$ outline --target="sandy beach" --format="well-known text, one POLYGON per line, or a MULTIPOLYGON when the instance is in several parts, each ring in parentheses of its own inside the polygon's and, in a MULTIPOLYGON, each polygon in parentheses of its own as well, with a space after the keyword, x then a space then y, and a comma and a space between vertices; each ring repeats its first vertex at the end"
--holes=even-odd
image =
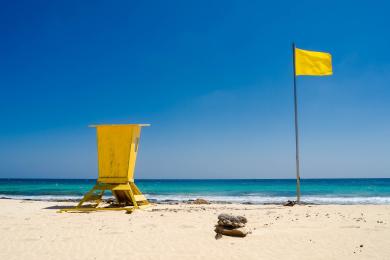
POLYGON ((130 258, 135 259, 390 259, 390 205, 311 205, 288 207, 277 205, 256 205, 222 204, 198 205, 186 204, 168 205, 160 204, 145 210, 138 210, 131 214, 120 212, 68 213, 57 213, 57 207, 75 205, 68 202, 54 202, 0 199, 0 259, 126 259, 130 258), (220 213, 240 214, 248 218, 248 226, 253 232, 244 238, 225 237, 215 240, 214 226, 220 213))

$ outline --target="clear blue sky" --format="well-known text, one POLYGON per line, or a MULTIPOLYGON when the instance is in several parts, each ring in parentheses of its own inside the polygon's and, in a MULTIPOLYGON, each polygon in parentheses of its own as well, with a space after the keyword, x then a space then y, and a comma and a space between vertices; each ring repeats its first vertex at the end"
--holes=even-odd
POLYGON ((94 123, 151 123, 152 127, 143 130, 136 178, 295 178, 294 147, 291 42, 295 41, 299 48, 330 52, 333 56, 334 75, 330 77, 302 77, 298 79, 302 161, 302 178, 341 177, 390 177, 390 27, 389 4, 384 1, 324 1, 319 4, 314 1, 51 1, 16 1, 2 1, 0 8, 0 123, 0 177, 93 178, 97 175, 95 132, 86 125, 94 123))

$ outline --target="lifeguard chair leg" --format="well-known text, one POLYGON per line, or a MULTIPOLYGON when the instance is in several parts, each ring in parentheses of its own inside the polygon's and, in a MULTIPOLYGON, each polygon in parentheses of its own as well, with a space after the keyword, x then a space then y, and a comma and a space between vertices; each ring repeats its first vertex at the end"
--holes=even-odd
POLYGON ((78 204, 76 207, 77 208, 78 208, 82 207, 83 203, 88 202, 86 201, 91 201, 95 202, 95 205, 92 206, 95 208, 99 205, 102 200, 102 196, 104 195, 105 190, 103 189, 101 190, 98 185, 95 185, 92 189, 92 190, 88 192, 78 204), (96 195, 93 193, 98 190, 100 190, 100 193, 96 195))
POLYGON ((127 195, 128 195, 130 200, 131 200, 134 207, 135 208, 139 208, 139 207, 133 192, 129 184, 129 189, 127 195))
POLYGON ((131 182, 129 183, 131 188, 134 193, 134 196, 137 202, 138 206, 142 205, 145 206, 150 204, 149 202, 144 195, 143 195, 134 182, 131 182))

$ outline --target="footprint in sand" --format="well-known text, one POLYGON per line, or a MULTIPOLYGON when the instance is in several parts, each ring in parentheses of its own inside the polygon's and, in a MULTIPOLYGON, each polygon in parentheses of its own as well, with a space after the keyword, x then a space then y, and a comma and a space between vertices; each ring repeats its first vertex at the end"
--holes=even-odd
POLYGON ((38 241, 41 239, 35 238, 25 238, 27 239, 23 239, 23 241, 30 242, 38 241))
POLYGON ((111 232, 106 232, 106 234, 113 235, 124 234, 124 232, 121 232, 113 231, 111 232))
POLYGON ((145 228, 149 228, 147 227, 151 228, 155 228, 158 226, 154 224, 147 224, 149 225, 144 225, 141 227, 145 228))
POLYGON ((348 226, 342 226, 339 228, 360 228, 360 226, 357 226, 352 225, 348 226))
POLYGON ((194 226, 188 225, 180 225, 180 228, 186 229, 195 228, 194 226))

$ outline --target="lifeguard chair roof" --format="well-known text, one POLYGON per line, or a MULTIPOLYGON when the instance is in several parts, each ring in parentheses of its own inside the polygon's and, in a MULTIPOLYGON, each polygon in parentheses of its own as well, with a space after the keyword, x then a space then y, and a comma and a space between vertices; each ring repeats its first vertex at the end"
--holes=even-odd
POLYGON ((88 127, 94 128, 102 126, 139 126, 144 127, 151 126, 151 124, 96 124, 94 125, 89 125, 88 127))

